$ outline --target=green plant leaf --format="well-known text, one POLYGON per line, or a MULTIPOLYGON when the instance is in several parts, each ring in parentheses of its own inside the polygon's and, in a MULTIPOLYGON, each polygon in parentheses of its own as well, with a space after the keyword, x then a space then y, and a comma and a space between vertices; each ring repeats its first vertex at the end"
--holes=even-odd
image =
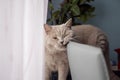
POLYGON ((61 10, 65 12, 67 12, 72 5, 70 3, 66 3, 68 4, 64 4, 62 7, 61 5, 62 9, 61 10))
POLYGON ((52 16, 55 20, 56 19, 59 17, 60 13, 60 11, 58 9, 57 11, 53 12, 52 16))
POLYGON ((78 0, 71 0, 72 2, 72 4, 76 4, 80 1, 78 0))
POLYGON ((80 15, 80 11, 78 6, 77 5, 73 5, 71 8, 71 12, 73 13, 73 16, 80 15))
POLYGON ((88 18, 88 16, 86 15, 81 15, 79 19, 81 19, 82 22, 86 22, 88 18))
POLYGON ((54 19, 53 18, 49 18, 48 20, 47 18, 47 23, 48 23, 52 24, 54 21, 54 19))
POLYGON ((48 5, 50 10, 54 10, 54 7, 52 3, 50 2, 49 1, 49 5, 48 5))
POLYGON ((79 1, 81 5, 82 4, 86 2, 86 0, 81 0, 79 1))
POLYGON ((94 12, 95 11, 95 7, 91 7, 87 10, 90 12, 94 12))

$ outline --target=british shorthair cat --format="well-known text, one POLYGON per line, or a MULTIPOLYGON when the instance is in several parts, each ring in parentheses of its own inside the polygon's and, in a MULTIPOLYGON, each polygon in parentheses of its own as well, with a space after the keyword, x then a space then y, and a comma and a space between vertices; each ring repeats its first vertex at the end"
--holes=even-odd
POLYGON ((72 38, 73 34, 73 31, 71 29, 71 22, 70 22, 71 20, 67 21, 65 24, 59 25, 50 26, 46 24, 45 27, 46 34, 45 41, 45 80, 50 80, 51 72, 56 71, 58 71, 58 80, 66 80, 69 70, 69 64, 67 54, 67 48, 66 50, 67 45, 72 38))

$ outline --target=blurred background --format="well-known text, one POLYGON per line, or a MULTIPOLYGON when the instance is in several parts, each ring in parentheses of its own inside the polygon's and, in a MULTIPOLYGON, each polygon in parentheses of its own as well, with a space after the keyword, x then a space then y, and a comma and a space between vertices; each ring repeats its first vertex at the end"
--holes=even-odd
MULTIPOLYGON (((107 35, 109 40, 110 46, 110 57, 111 63, 116 65, 118 61, 117 58, 118 58, 117 54, 114 50, 118 48, 120 48, 120 35, 119 37, 120 33, 120 9, 119 9, 120 7, 119 2, 120 4, 120 0, 114 0, 114 1, 112 0, 73 0, 73 4, 74 2, 75 1, 81 1, 82 4, 82 1, 87 1, 85 2, 84 3, 86 7, 86 4, 89 4, 87 8, 88 14, 84 15, 80 15, 73 21, 76 21, 73 23, 78 24, 80 21, 80 24, 91 24, 96 26, 102 29, 107 35), (89 8, 91 7, 91 12, 89 8), (92 15, 89 15, 90 14, 92 15)), ((60 15, 59 11, 63 12, 62 13, 65 11, 62 11, 61 7, 64 7, 64 5, 61 6, 61 4, 65 3, 65 1, 70 1, 68 0, 49 0, 49 4, 52 3, 52 7, 51 5, 49 7, 48 14, 48 23, 50 24, 58 24, 55 21, 51 20, 50 21, 49 19, 51 19, 51 14, 52 13, 58 13, 52 16, 55 16, 55 18, 60 17, 60 15), (52 8, 55 8, 53 10, 52 8), (52 9, 52 12, 51 11, 51 9, 52 9)), ((77 14, 76 15, 80 13, 81 14, 83 11, 74 12, 74 7, 73 10, 73 14, 77 14)), ((67 14, 67 18, 64 19, 66 19, 70 17, 72 16, 67 14)), ((58 23, 59 24, 65 21, 62 21, 58 23)), ((76 6, 75 9, 77 8, 76 6)), ((84 8, 86 8, 85 6, 84 8)))

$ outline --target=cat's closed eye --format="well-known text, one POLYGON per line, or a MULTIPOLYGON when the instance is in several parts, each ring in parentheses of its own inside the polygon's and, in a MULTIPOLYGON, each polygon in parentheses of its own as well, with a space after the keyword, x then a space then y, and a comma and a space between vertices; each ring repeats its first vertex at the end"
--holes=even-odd
POLYGON ((58 37, 54 37, 52 38, 56 40, 57 38, 58 37))

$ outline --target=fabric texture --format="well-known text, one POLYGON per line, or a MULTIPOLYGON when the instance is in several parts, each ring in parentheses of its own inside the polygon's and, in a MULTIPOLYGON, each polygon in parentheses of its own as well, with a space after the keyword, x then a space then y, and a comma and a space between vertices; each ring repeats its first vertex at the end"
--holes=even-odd
POLYGON ((0 0, 0 80, 45 80, 43 79, 44 77, 43 65, 44 55, 44 30, 43 25, 46 21, 47 7, 47 0, 0 0))

